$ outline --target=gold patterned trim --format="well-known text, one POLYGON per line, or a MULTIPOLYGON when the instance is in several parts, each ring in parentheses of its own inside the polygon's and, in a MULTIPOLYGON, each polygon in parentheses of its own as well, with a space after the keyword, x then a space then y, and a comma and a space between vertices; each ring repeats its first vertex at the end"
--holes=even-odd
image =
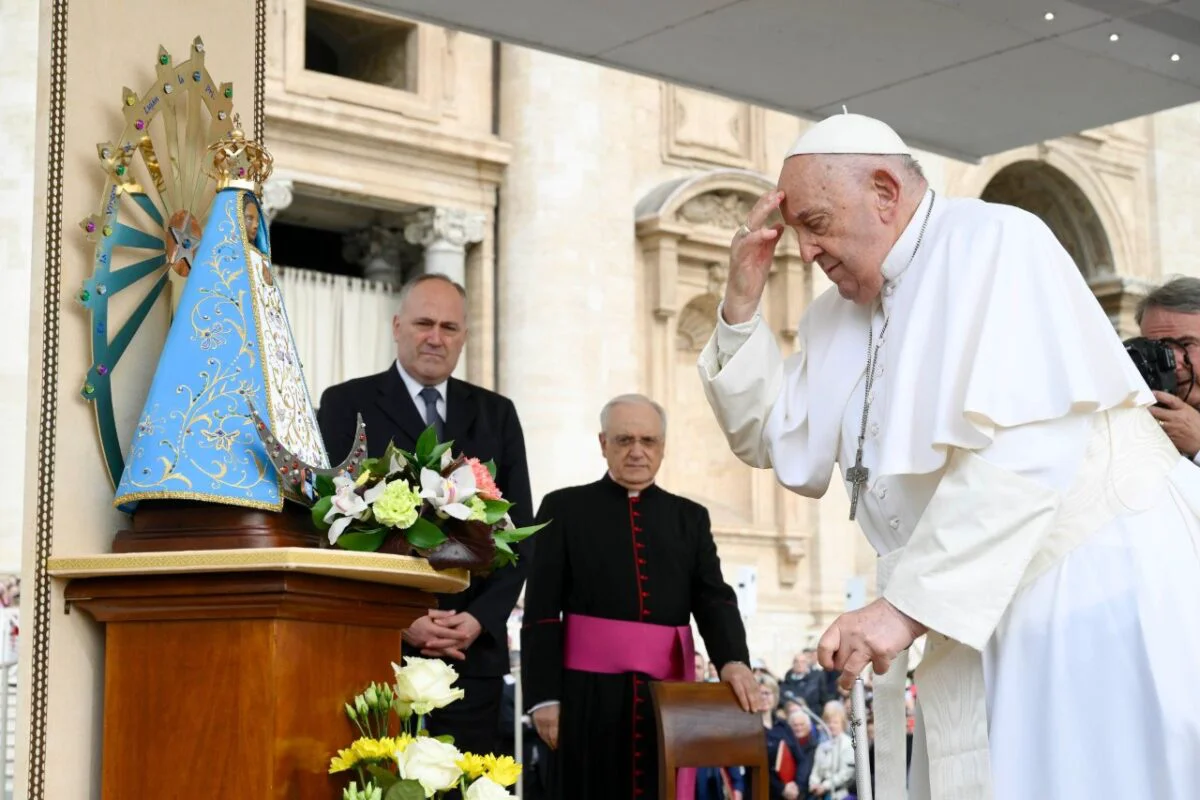
POLYGON ((48 574, 56 578, 108 577, 158 574, 187 574, 211 572, 282 571, 327 575, 369 582, 409 587, 439 593, 456 593, 465 590, 470 582, 469 572, 461 569, 438 571, 422 558, 380 553, 294 547, 103 554, 80 556, 52 556, 47 561, 48 574))
POLYGON ((128 493, 120 496, 113 501, 113 507, 119 509, 121 505, 131 502, 146 500, 195 500, 215 503, 221 505, 227 505, 279 512, 283 507, 284 503, 282 499, 277 503, 249 499, 241 500, 222 495, 193 492, 172 491, 128 493))

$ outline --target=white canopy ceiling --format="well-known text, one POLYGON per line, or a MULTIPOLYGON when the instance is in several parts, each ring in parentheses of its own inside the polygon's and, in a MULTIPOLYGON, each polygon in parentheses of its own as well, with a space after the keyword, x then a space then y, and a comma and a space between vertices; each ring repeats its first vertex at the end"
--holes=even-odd
POLYGON ((357 4, 703 89, 814 119, 848 108, 889 121, 911 145, 967 160, 1200 100, 1200 0, 751 0, 353 0, 357 4))

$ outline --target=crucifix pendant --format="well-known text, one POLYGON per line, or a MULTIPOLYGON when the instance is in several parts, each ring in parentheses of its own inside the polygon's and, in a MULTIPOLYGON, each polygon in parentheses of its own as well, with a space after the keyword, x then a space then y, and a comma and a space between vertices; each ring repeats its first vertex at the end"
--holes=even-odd
POLYGON ((855 520, 857 507, 861 491, 869 477, 869 469, 864 466, 862 462, 863 451, 860 446, 857 451, 854 466, 847 470, 846 477, 852 486, 849 520, 855 520))

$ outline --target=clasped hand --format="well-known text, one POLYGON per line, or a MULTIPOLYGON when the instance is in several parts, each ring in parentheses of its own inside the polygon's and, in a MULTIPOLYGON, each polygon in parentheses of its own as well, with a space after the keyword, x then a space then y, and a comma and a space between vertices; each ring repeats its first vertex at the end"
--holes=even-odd
POLYGON ((901 612, 885 599, 880 598, 861 609, 838 616, 820 639, 818 646, 818 659, 823 668, 840 671, 839 686, 848 691, 869 663, 877 674, 886 673, 893 659, 912 644, 915 639, 927 632, 927 628, 901 612))
POLYGON ((422 655, 433 657, 449 657, 460 661, 465 660, 465 651, 478 637, 482 631, 481 625, 475 617, 467 612, 455 612, 450 610, 430 609, 427 614, 414 622, 403 634, 404 641, 420 649, 422 655))

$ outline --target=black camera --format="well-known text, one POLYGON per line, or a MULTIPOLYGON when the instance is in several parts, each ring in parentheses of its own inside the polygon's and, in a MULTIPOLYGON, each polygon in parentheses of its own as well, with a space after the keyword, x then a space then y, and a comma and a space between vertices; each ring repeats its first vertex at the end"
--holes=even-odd
POLYGON ((1151 390, 1174 393, 1178 385, 1175 356, 1172 348, 1166 341, 1137 337, 1125 341, 1124 346, 1139 372, 1151 390))

